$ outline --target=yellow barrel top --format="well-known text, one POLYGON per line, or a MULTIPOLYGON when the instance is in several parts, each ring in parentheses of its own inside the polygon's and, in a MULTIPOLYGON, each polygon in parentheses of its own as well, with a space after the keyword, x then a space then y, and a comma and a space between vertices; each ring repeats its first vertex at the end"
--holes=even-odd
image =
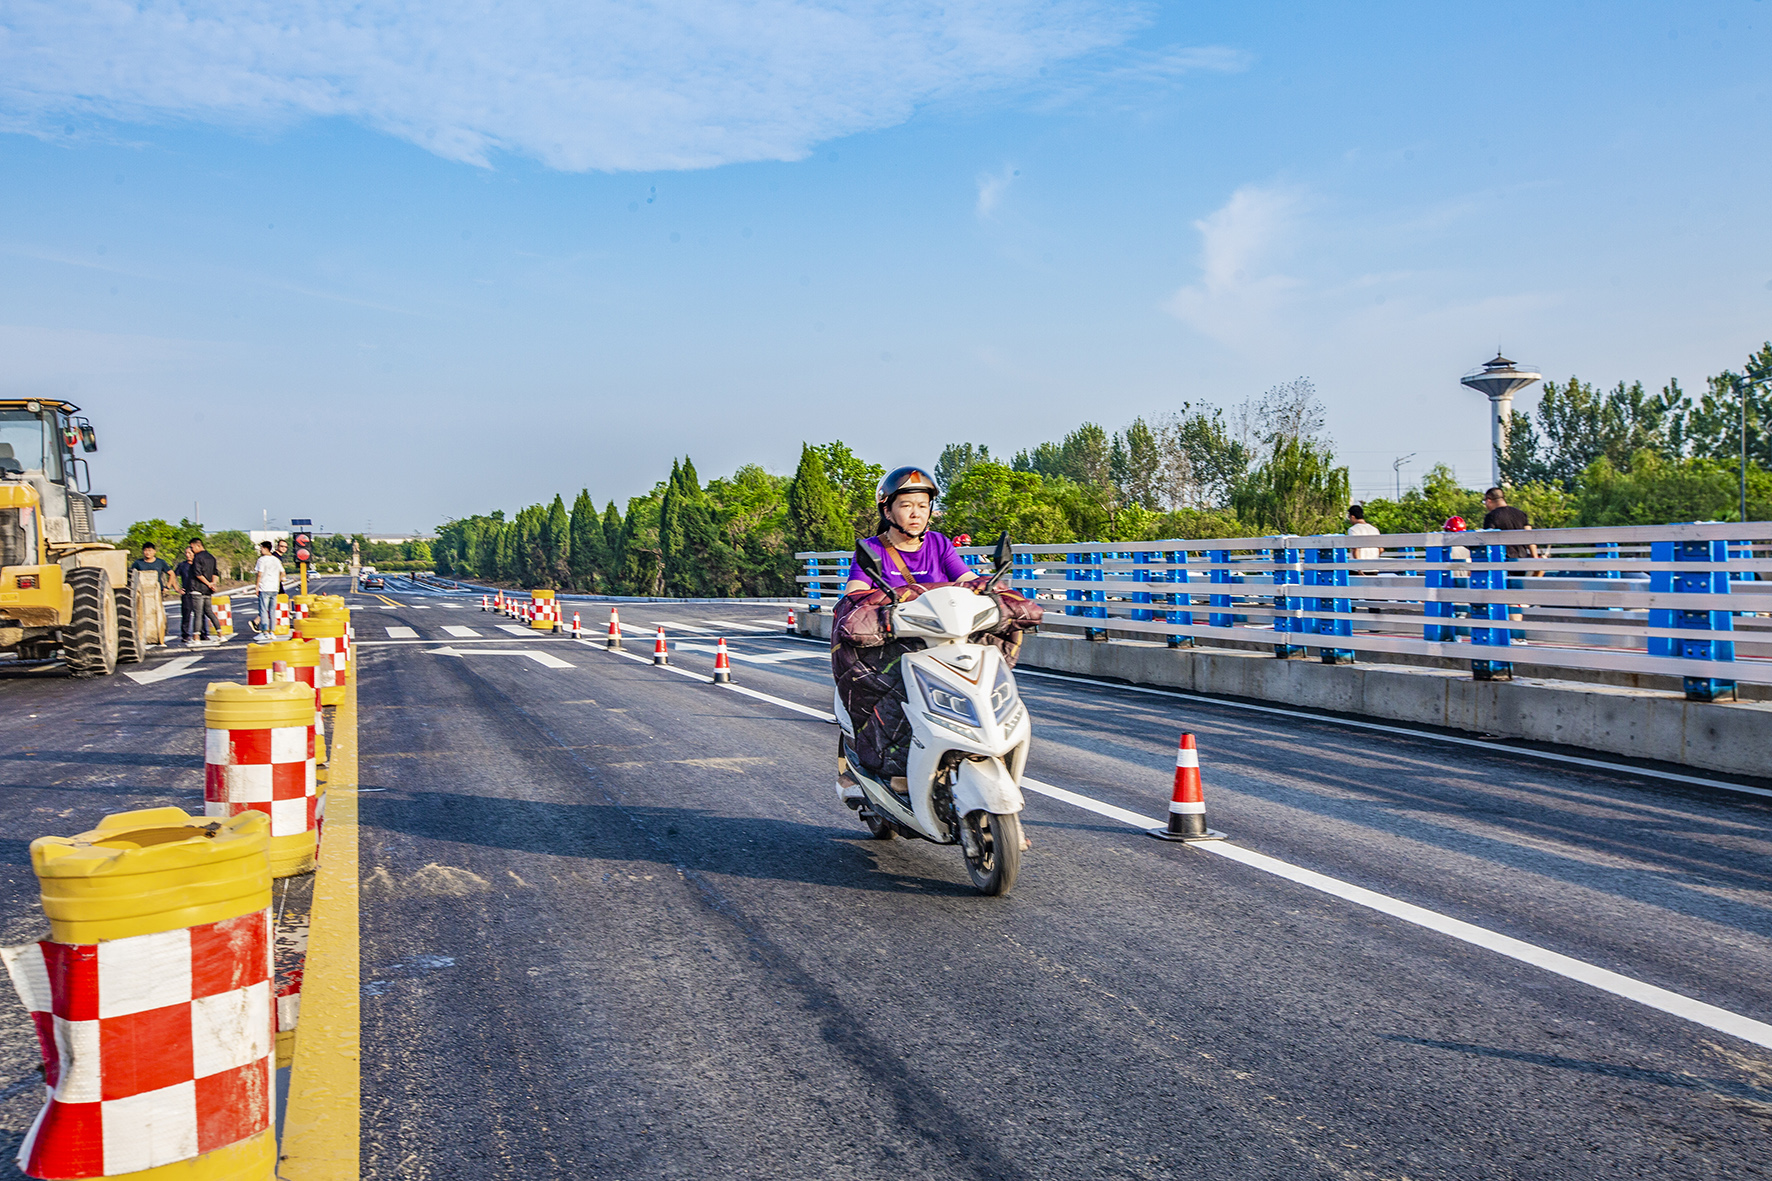
POLYGON ((297 634, 310 641, 318 637, 341 637, 345 635, 348 621, 342 614, 330 611, 313 611, 307 618, 294 620, 294 627, 297 634))
POLYGON ((247 648, 247 667, 254 670, 271 668, 275 662, 280 661, 295 667, 314 667, 318 665, 320 657, 318 644, 311 639, 290 639, 253 644, 247 648))
POLYGON ((29 846, 53 940, 79 945, 154 933, 225 920, 270 906, 269 816, 252 810, 227 819, 195 817, 173 806, 105 816, 97 829, 71 837, 41 836, 29 846))
POLYGON ((205 693, 205 726, 211 729, 259 729, 313 725, 315 713, 315 687, 302 682, 276 682, 265 685, 246 685, 218 682, 209 684, 205 693))
POLYGON ((531 599, 551 599, 555 598, 556 594, 555 590, 538 589, 530 591, 531 599))

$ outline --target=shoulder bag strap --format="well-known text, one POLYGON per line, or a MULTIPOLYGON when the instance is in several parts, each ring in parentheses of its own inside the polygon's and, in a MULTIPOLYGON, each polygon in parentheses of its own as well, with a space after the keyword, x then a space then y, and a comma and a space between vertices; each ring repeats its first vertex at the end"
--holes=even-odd
POLYGON ((906 563, 898 549, 888 541, 883 543, 883 548, 900 573, 910 585, 921 585, 906 563))

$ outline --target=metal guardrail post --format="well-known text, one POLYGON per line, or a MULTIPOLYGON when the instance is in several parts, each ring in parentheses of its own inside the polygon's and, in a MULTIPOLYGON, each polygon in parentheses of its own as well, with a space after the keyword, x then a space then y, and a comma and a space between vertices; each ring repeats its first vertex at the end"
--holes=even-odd
MULTIPOLYGON (((1471 627, 1471 641, 1473 645, 1495 648, 1505 648, 1511 645, 1511 632, 1508 626, 1508 603, 1473 603, 1469 609, 1472 620, 1500 621, 1502 627, 1471 627)), ((1473 678, 1479 680, 1512 679, 1512 662, 1484 659, 1472 661, 1473 678)), ((1471 571, 1470 584, 1472 589, 1506 590, 1507 574, 1504 569, 1471 571)), ((1481 560, 1487 563, 1498 564, 1507 561, 1506 545, 1470 546, 1474 560, 1479 550, 1485 555, 1481 560)))
MULTIPOLYGON (((1193 612, 1169 610, 1165 615, 1165 622, 1189 626, 1194 624, 1193 612)), ((1193 647, 1196 643, 1193 636, 1180 634, 1171 634, 1166 638, 1169 648, 1193 647)), ((1189 570, 1171 568, 1167 573, 1166 582, 1187 585, 1191 579, 1189 570)), ((1187 592, 1179 593, 1171 592, 1165 596, 1168 606, 1191 605, 1191 597, 1187 592)), ((1187 561, 1187 550, 1164 552, 1163 557, 1173 565, 1185 565, 1187 561)))
POLYGON ((1596 548, 1599 554, 1611 564, 1609 568, 1599 572, 1598 577, 1609 579, 1619 579, 1622 575, 1617 566, 1619 559, 1619 545, 1615 542, 1606 542, 1599 544, 1596 548))
POLYGON ((1276 590, 1272 600, 1275 608, 1274 630, 1283 640, 1274 644, 1275 656, 1284 660, 1308 655, 1306 646, 1291 643, 1289 637, 1299 631, 1305 621, 1292 614, 1303 610, 1303 599, 1285 589, 1300 584, 1300 550, 1289 548, 1275 548, 1268 551, 1274 566, 1273 581, 1276 590))
POLYGON ((807 572, 810 580, 807 585, 808 613, 819 612, 821 605, 821 594, 818 580, 820 576, 819 561, 815 555, 807 559, 807 572))
MULTIPOLYGON (((1729 575, 1725 570, 1703 569, 1691 571, 1651 571, 1652 592, 1730 594, 1729 575)), ((1714 639, 1680 639, 1662 636, 1648 637, 1648 654, 1698 660, 1734 662, 1734 642, 1714 639)), ((1729 632, 1733 630, 1732 612, 1652 608, 1648 614, 1651 628, 1693 629, 1698 631, 1729 632)), ((1720 541, 1652 541, 1651 556, 1654 562, 1727 563, 1728 542, 1720 541)), ((1735 680, 1688 676, 1683 679, 1686 699, 1709 702, 1737 693, 1735 680)))
MULTIPOLYGON (((1132 554, 1132 558, 1137 567, 1131 575, 1135 584, 1145 587, 1152 581, 1149 567, 1153 554, 1149 551, 1137 551, 1132 554)), ((1155 612, 1144 606, 1134 606, 1129 613, 1131 620, 1149 622, 1155 618, 1155 612)), ((1153 600, 1152 595, 1148 589, 1139 589, 1130 593, 1130 601, 1135 604, 1150 604, 1153 600)))
MULTIPOLYGON (((1228 586, 1233 582, 1228 550, 1210 550, 1208 554, 1210 584, 1228 586)), ((1229 628, 1234 626, 1234 616, 1227 611, 1222 613, 1216 612, 1209 613, 1209 626, 1229 628)), ((1233 605, 1233 597, 1228 592, 1208 595, 1209 606, 1230 609, 1233 605)))
MULTIPOLYGON (((1449 569, 1433 569, 1435 564, 1450 563, 1452 546, 1430 546, 1425 549, 1428 566, 1424 573, 1424 586, 1429 590, 1451 588, 1456 584, 1449 569)), ((1436 642, 1456 642, 1456 629, 1451 626, 1429 622, 1424 624, 1423 635, 1425 640, 1436 642)), ((1423 598, 1423 614, 1428 620, 1453 617, 1455 612, 1454 603, 1433 601, 1423 598)))
POLYGON ((1031 600, 1037 598, 1038 588, 1032 585, 1035 576, 1033 569, 1033 555, 1013 551, 1011 573, 1009 577, 1011 588, 1031 600))
MULTIPOLYGON (((1104 555, 1100 550, 1082 555, 1085 567, 1082 577, 1083 581, 1098 584, 1103 582, 1102 566, 1104 555)), ((1084 596, 1091 604, 1099 604, 1086 609, 1085 613, 1089 618, 1106 619, 1107 615, 1105 589, 1084 591, 1084 596)), ((1105 641, 1108 637, 1106 627, 1093 627, 1085 629, 1086 638, 1095 641, 1105 641)))
MULTIPOLYGON (((1351 600, 1346 597, 1317 597, 1306 599, 1306 609, 1319 612, 1337 612, 1341 615, 1332 619, 1317 618, 1304 620, 1307 630, 1317 635, 1339 638, 1352 636, 1351 619, 1343 617, 1351 611, 1351 600)), ((1322 548, 1309 551, 1309 562, 1332 568, 1305 571, 1305 583, 1319 587, 1346 588, 1349 584, 1349 572, 1344 568, 1348 560, 1348 550, 1344 548, 1322 548)), ((1327 664, 1353 663, 1356 655, 1352 649, 1326 646, 1319 649, 1320 659, 1327 664)))

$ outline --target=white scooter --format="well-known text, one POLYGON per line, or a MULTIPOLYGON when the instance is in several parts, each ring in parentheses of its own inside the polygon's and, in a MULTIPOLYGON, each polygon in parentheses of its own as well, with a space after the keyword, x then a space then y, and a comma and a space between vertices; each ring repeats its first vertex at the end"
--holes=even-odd
MULTIPOLYGON (((1030 723, 1009 667, 995 646, 970 642, 970 637, 999 623, 999 609, 989 597, 959 586, 944 586, 891 608, 894 637, 924 639, 925 650, 904 654, 900 663, 912 735, 906 778, 896 783, 876 778, 847 756, 856 731, 839 694, 833 707, 841 730, 837 788, 877 840, 898 834, 962 846, 972 883, 985 895, 1008 893, 1017 875, 1024 840, 1018 815, 1025 805, 1019 785, 1030 749, 1030 723), (865 799, 851 798, 858 785, 865 799)), ((1010 549, 1006 539, 998 543, 990 588, 1009 571, 1010 549)), ((887 583, 872 553, 864 546, 857 549, 864 567, 880 587, 887 583)))

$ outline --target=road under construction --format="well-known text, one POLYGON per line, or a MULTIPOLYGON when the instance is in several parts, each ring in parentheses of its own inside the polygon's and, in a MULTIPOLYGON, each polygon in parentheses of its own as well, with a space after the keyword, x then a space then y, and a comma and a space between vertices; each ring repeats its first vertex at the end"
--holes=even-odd
MULTIPOLYGON (((608 604, 577 600, 586 637, 541 633, 481 608, 481 597, 393 579, 381 594, 350 594, 357 643, 352 775, 332 782, 356 807, 336 839, 355 852, 328 967, 359 1050, 300 1134, 337 1142, 294 1176, 639 1178, 1700 1177, 1765 1175, 1772 1088, 1772 786, 1537 748, 1023 671, 1019 687, 1035 722, 1021 879, 1006 898, 978 896, 954 851, 906 840, 872 841, 832 788, 836 735, 825 644, 785 632, 780 605, 623 603, 624 651, 605 646, 608 604), (1196 737, 1210 825, 1229 839, 1197 847, 1157 841, 1182 732, 1196 737), (732 685, 712 683, 719 640, 731 653, 732 685), (662 626, 670 663, 651 661, 662 626)), ((0 738, 0 932, 9 946, 42 934, 28 843, 133 807, 202 807, 204 684, 240 678, 240 642, 196 655, 158 649, 127 675, 85 680, 38 675, 0 680, 11 725, 0 738)), ((17 1002, 0 996, 0 1152, 9 1160, 42 1102, 37 1043, 17 1002)))

